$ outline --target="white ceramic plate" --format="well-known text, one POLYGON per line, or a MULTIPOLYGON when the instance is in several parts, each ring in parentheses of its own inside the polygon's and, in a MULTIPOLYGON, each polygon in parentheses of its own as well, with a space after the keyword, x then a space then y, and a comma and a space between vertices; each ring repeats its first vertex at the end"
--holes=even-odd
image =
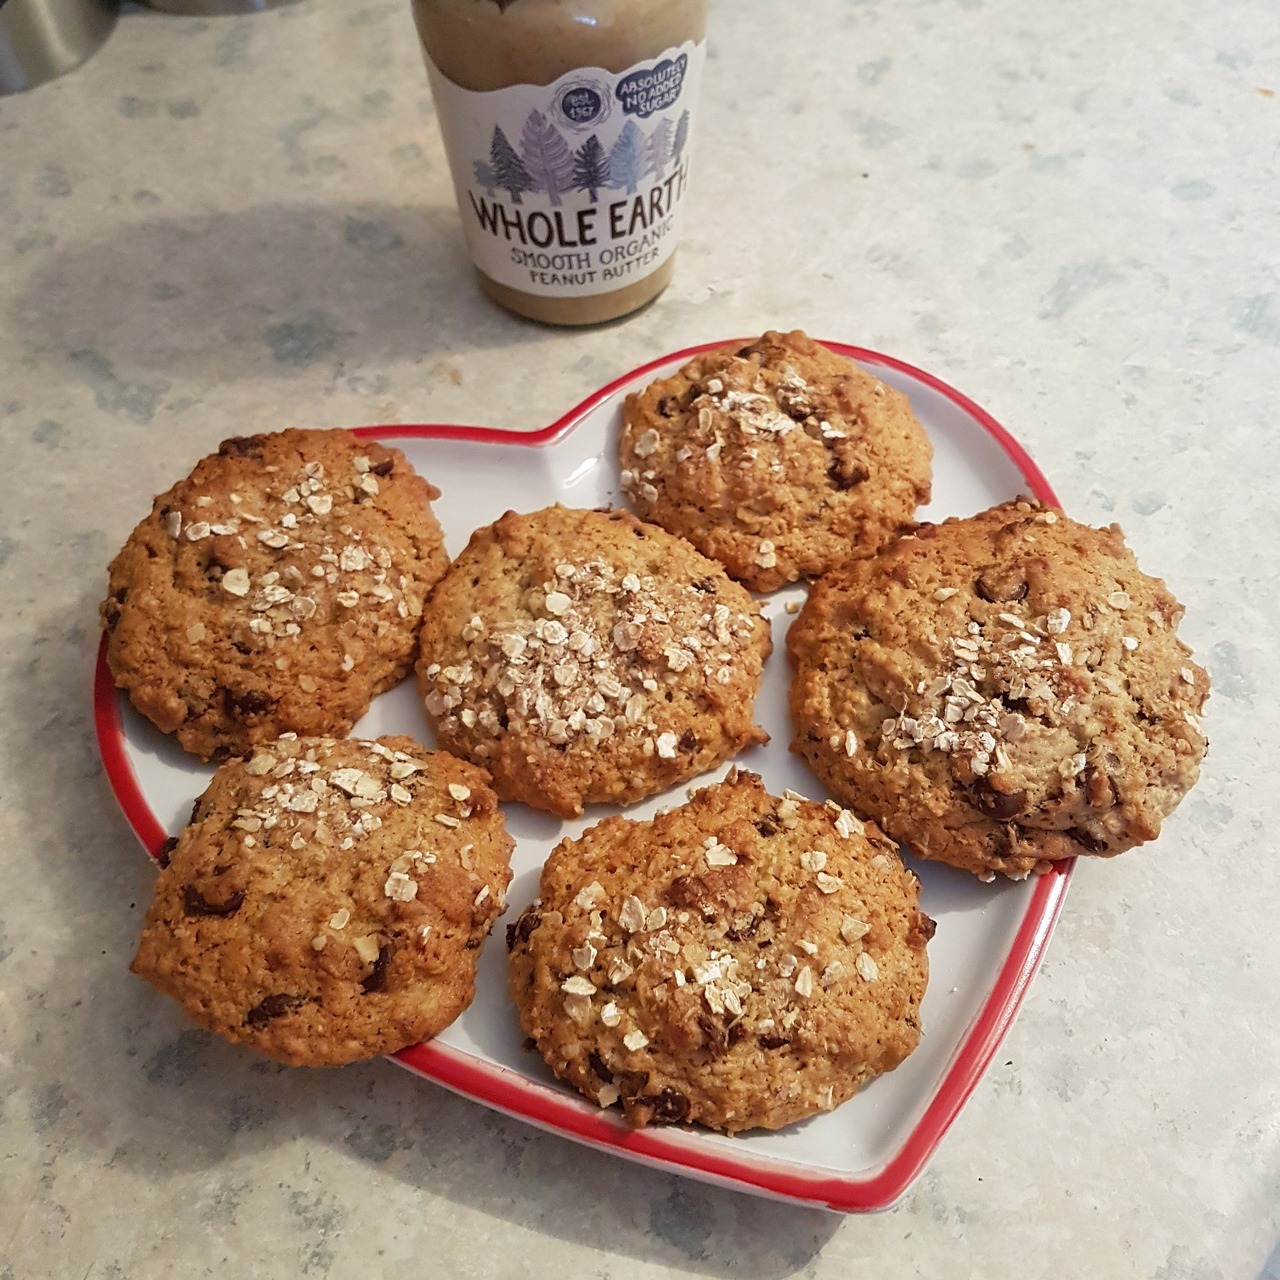
MULTIPOLYGON (((1040 963, 1068 885, 1070 865, 1022 883, 982 884, 964 872, 918 862, 924 910, 939 923, 930 952, 931 978, 922 1009, 924 1032, 920 1047, 897 1071, 878 1079, 838 1110, 780 1131, 731 1138, 681 1127, 632 1131, 615 1111, 601 1111, 555 1080, 536 1055, 526 1051, 506 989, 502 922, 482 955, 476 999, 470 1009, 436 1040, 398 1054, 399 1063, 464 1095, 544 1128, 642 1162, 757 1193, 849 1211, 888 1207, 920 1172, 981 1077, 1040 963)), ((662 358, 621 377, 543 431, 520 436, 471 426, 363 427, 359 432, 396 446, 443 492, 435 507, 454 555, 472 531, 512 508, 529 512, 557 500, 578 507, 620 505, 615 445, 624 395, 673 370, 710 344, 662 358)), ((933 498, 927 517, 969 514, 1025 492, 1053 502, 1053 493, 1026 453, 980 408, 930 375, 875 352, 829 343, 908 395, 935 446, 933 498)), ((183 825, 212 772, 139 717, 115 691, 100 655, 94 687, 99 745, 115 792, 134 830, 151 853, 183 825)), ((756 712, 773 741, 738 758, 776 794, 787 787, 820 798, 822 786, 788 750, 786 602, 803 598, 803 587, 791 587, 770 598, 774 647, 756 712)), ((508 825, 517 843, 506 920, 514 920, 535 893, 540 866, 555 841, 600 819, 603 807, 567 824, 515 804, 506 806, 508 825)), ((354 731, 361 736, 407 733, 432 743, 411 680, 378 698, 354 731)), ((637 818, 684 799, 680 790, 628 809, 637 818)), ((704 781, 718 781, 728 766, 704 781)))

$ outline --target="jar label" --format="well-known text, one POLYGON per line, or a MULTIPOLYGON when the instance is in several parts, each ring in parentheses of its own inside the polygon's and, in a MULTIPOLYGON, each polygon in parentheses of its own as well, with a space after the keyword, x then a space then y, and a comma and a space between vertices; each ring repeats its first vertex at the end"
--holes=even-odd
POLYGON ((691 158, 691 124, 706 44, 688 42, 616 74, 596 68, 578 68, 547 86, 520 85, 487 92, 465 91, 426 60, 469 250, 476 265, 493 280, 526 293, 558 298, 612 292, 648 276, 674 253, 691 158))

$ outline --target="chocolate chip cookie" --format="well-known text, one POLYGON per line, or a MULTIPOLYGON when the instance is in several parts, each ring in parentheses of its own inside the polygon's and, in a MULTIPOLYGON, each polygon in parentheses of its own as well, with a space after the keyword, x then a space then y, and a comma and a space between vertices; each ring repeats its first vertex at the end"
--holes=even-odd
POLYGON ((683 536, 753 590, 770 591, 790 581, 820 574, 854 556, 867 554, 912 526, 917 506, 929 501, 932 448, 905 395, 800 332, 770 332, 755 342, 698 355, 678 372, 626 398, 620 448, 622 488, 640 516, 683 536))
POLYGON ((284 732, 342 735, 349 731, 375 695, 400 681, 412 668, 424 597, 447 565, 442 536, 429 502, 439 492, 416 474, 400 452, 342 431, 292 430, 226 441, 185 479, 155 500, 151 514, 137 526, 110 568, 109 593, 101 608, 111 675, 141 713, 199 757, 241 753, 284 732))
POLYGON ((512 843, 484 771, 441 752, 429 752, 407 737, 372 740, 285 737, 220 766, 160 872, 132 970, 175 999, 200 1026, 292 1065, 336 1065, 399 1050, 439 1033, 467 1008, 474 995, 478 951, 504 904, 512 843))
POLYGON ((746 591, 685 541, 621 511, 576 510, 555 506, 528 515, 511 512, 475 534, 436 588, 425 616, 418 670, 425 707, 440 745, 487 768, 500 795, 567 818, 596 802, 629 803, 703 772, 768 736, 753 723, 753 705, 771 643, 769 624, 746 591))
POLYGON ((891 841, 835 804, 768 795, 754 774, 733 770, 725 782, 697 792, 687 804, 644 823, 614 816, 554 848, 542 872, 539 896, 508 930, 511 990, 524 1028, 555 1074, 604 1107, 619 1103, 635 1125, 695 1122, 724 1132, 780 1127, 841 1104, 870 1079, 899 1065, 917 1045, 933 922, 919 910, 917 879, 903 866, 891 841))
POLYGON ((926 526, 877 554, 819 580, 787 637, 795 671, 790 700, 797 750, 833 792, 917 853, 991 878, 997 871, 1018 878, 1075 855, 1114 855, 1157 836, 1163 821, 1195 781, 1207 744, 1199 719, 1208 691, 1208 677, 1175 632, 1183 610, 1162 582, 1141 572, 1118 527, 1092 528, 1025 500, 1002 504, 976 516, 926 526))

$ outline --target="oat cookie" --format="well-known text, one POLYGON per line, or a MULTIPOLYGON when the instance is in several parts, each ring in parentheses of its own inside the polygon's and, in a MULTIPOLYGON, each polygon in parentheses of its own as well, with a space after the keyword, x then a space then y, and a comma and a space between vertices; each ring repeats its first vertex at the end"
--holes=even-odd
POLYGON ((1094 529, 1028 501, 1017 500, 969 518, 927 525, 870 559, 856 562, 817 582, 791 630, 793 745, 837 797, 875 820, 914 852, 991 878, 996 871, 1018 878, 1078 854, 1113 855, 1152 838, 1194 781, 1207 744, 1199 722, 1209 680, 1175 632, 1183 610, 1162 582, 1141 572, 1118 527, 1094 529))
POLYGON ((919 1009, 927 981, 926 944, 935 926, 918 907, 918 883, 884 835, 834 804, 768 796, 757 776, 734 769, 724 783, 696 792, 688 804, 643 823, 614 816, 554 849, 542 873, 539 897, 508 930, 511 990, 524 1028, 555 1073, 604 1107, 620 1101, 632 1124, 696 1122, 726 1132, 783 1126, 843 1103, 872 1077, 894 1068, 914 1050, 920 1035, 919 1009))
POLYGON ((852 556, 866 554, 912 526, 916 507, 929 500, 932 448, 905 395, 798 331, 787 334, 769 332, 753 343, 700 355, 675 374, 626 399, 620 449, 623 488, 639 515, 685 537, 753 590, 770 591, 788 582, 820 574, 852 556))
POLYGON ((215 1033, 293 1065, 335 1065, 396 1051, 439 1033, 467 1008, 474 995, 478 951, 504 904, 512 843, 484 771, 442 752, 429 752, 409 737, 358 740, 286 736, 219 768, 160 872, 132 970, 178 1001, 194 1020, 215 1033))
POLYGON ((498 794, 562 816, 578 815, 589 802, 631 802, 710 769, 746 747, 768 740, 751 716, 771 642, 769 624, 745 590, 684 541, 621 511, 587 511, 556 506, 526 515, 509 512, 493 525, 477 531, 434 592, 424 620, 419 670, 420 688, 440 745, 489 769, 498 794))
POLYGON ((160 498, 110 566, 109 593, 101 608, 111 675, 141 713, 200 757, 241 753, 281 732, 345 735, 376 694, 400 681, 412 668, 424 597, 447 565, 440 529, 429 503, 439 492, 416 474, 400 452, 342 431, 291 431, 229 440, 160 498))

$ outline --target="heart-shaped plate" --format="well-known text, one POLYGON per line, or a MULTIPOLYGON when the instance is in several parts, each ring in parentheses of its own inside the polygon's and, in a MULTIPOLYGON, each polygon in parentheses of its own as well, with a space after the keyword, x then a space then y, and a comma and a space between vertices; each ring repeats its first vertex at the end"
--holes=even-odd
MULTIPOLYGON (((907 1190, 978 1083, 1015 1015, 1042 958, 1070 881, 1070 863, 1021 883, 985 883, 945 866, 909 860, 922 880, 922 906, 939 924, 929 949, 931 978, 922 1009, 924 1035, 908 1061, 835 1110, 778 1132, 729 1137, 690 1128, 630 1129, 616 1110, 602 1111, 556 1081, 537 1055, 528 1051, 507 993, 505 950, 499 927, 482 954, 475 1002, 443 1035, 397 1054, 399 1064, 487 1106, 554 1132, 634 1160, 735 1188, 847 1212, 888 1207, 907 1190)), ((546 429, 524 434, 455 425, 365 427, 356 432, 402 449, 416 469, 443 490, 435 506, 451 555, 460 551, 472 531, 511 509, 530 511, 557 501, 576 507, 621 506, 616 446, 624 396, 669 373, 715 343, 672 353, 617 378, 546 429)), ((1026 452, 980 407, 933 376, 888 356, 832 341, 826 344, 906 393, 935 446, 933 499, 923 518, 966 515, 1027 492, 1053 504, 1053 492, 1026 452)), ((94 690, 97 735, 109 780, 134 831, 152 855, 180 827, 213 772, 136 714, 114 687, 100 652, 94 690)), ((774 795, 787 788, 821 799, 824 789, 788 747, 786 604, 804 599, 798 584, 768 598, 775 647, 757 704, 757 718, 773 739, 735 761, 760 774, 774 795)), ((567 823, 512 803, 504 808, 516 845, 507 919, 514 919, 535 895, 540 867, 553 844, 606 816, 603 806, 567 823)), ((380 696, 354 730, 360 736, 406 733, 433 744, 411 680, 380 696)), ((628 808, 640 819, 684 799, 682 790, 628 808)), ((695 784, 719 781, 728 766, 695 784)))

